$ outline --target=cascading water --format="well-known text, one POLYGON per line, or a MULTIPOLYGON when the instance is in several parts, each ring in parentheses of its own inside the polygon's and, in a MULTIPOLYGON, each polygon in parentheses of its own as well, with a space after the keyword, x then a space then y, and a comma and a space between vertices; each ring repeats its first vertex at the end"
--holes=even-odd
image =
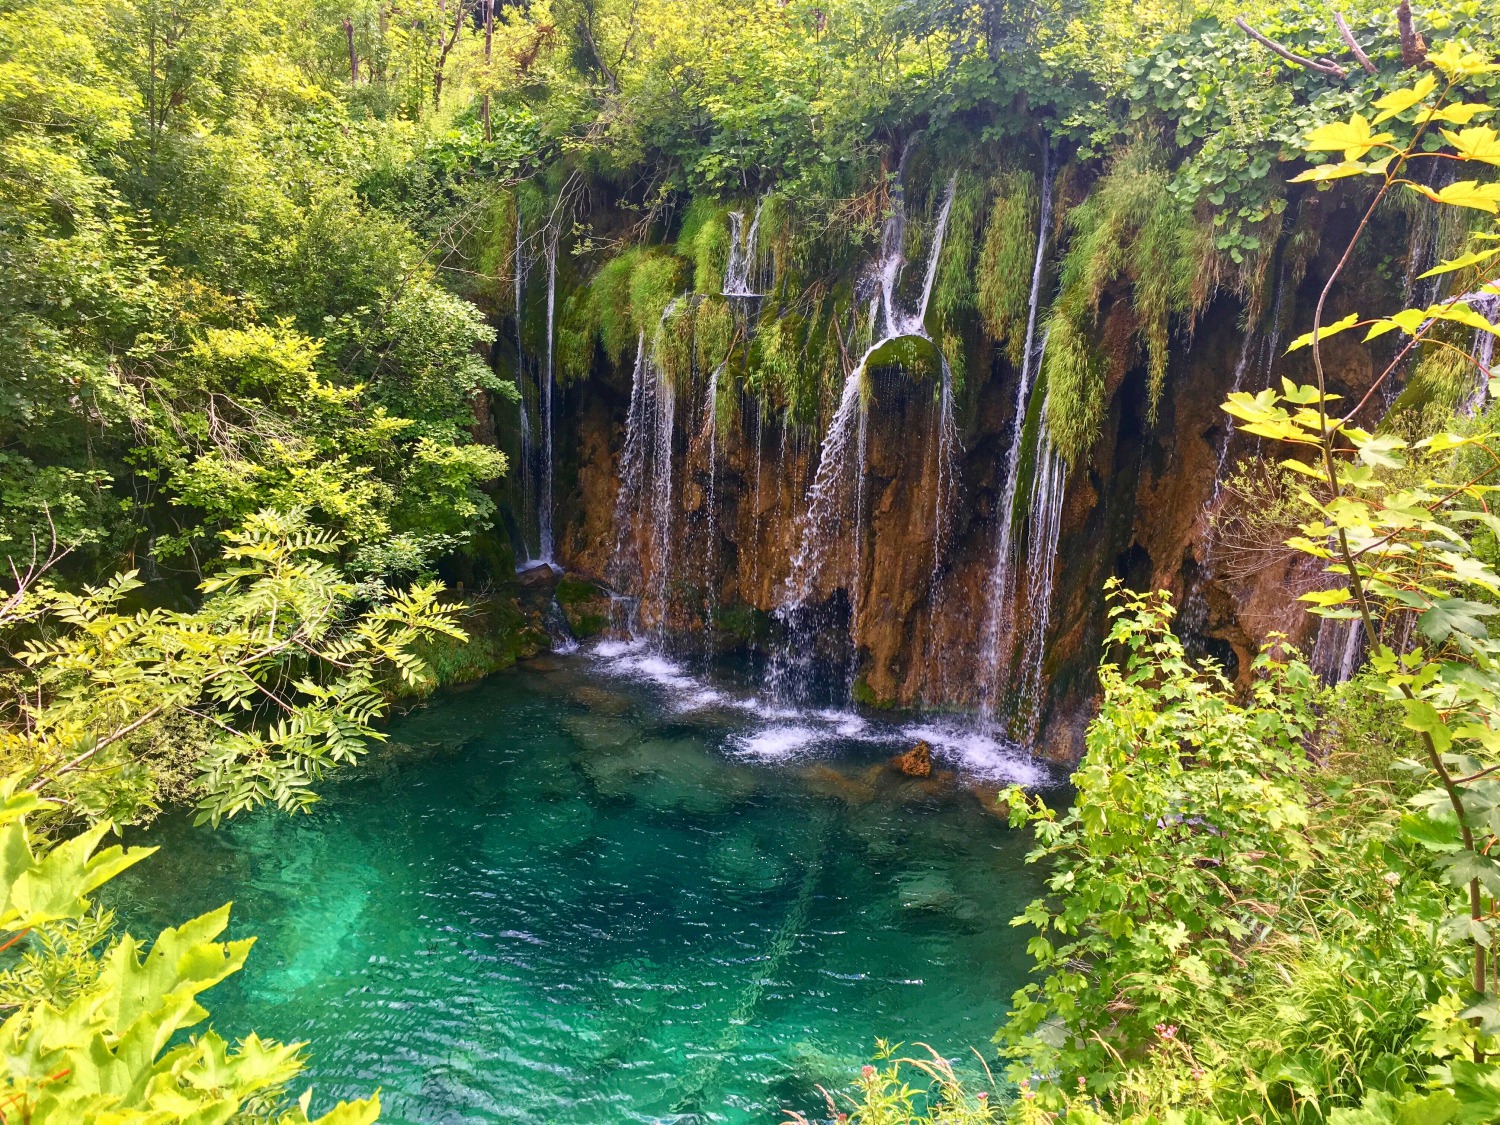
POLYGON ((544 366, 540 376, 541 384, 542 448, 541 493, 538 504, 539 545, 540 562, 553 565, 553 503, 554 481, 553 442, 554 412, 554 342, 556 267, 559 233, 554 227, 548 227, 545 250, 548 271, 546 294, 546 336, 544 366))
POLYGON ((1015 577, 1014 511, 1023 451, 1024 423, 1033 388, 1045 351, 1045 336, 1038 342, 1036 333, 1052 204, 1053 168, 1050 146, 1044 146, 1037 240, 1033 266, 1022 365, 1016 396, 1013 427, 1000 503, 996 510, 997 540, 994 566, 987 584, 987 609, 981 647, 979 712, 984 726, 993 726, 1000 695, 1008 673, 1013 640, 1015 577))
POLYGON ((763 295, 765 280, 760 274, 760 263, 757 254, 757 235, 764 203, 763 198, 757 205, 748 231, 744 231, 744 213, 737 211, 729 213, 730 231, 730 244, 722 290, 725 297, 757 297, 763 295))
MULTIPOLYGON (((871 272, 875 284, 869 313, 873 341, 846 377, 840 399, 820 447, 818 463, 786 585, 776 615, 787 632, 787 640, 772 661, 768 680, 779 698, 807 694, 812 653, 811 637, 806 634, 813 624, 803 620, 832 546, 841 539, 845 520, 842 499, 851 469, 849 462, 851 437, 855 437, 855 509, 853 521, 856 539, 854 574, 846 580, 852 613, 857 611, 861 543, 864 415, 862 388, 870 358, 889 342, 905 336, 930 340, 924 324, 954 198, 956 176, 948 182, 936 219, 920 296, 910 314, 901 312, 895 296, 904 261, 906 219, 903 177, 910 145, 899 162, 891 194, 891 210, 883 226, 881 252, 871 272)), ((944 362, 944 399, 951 414, 951 376, 944 362)))
MULTIPOLYGON (((1206 511, 1214 510, 1222 494, 1224 472, 1233 442, 1236 427, 1234 415, 1226 415, 1227 421, 1218 452, 1211 496, 1204 506, 1206 511)), ((1253 346, 1256 337, 1252 328, 1246 327, 1241 351, 1232 376, 1230 395, 1243 390, 1245 379, 1251 365, 1251 360, 1255 350, 1253 346)))
POLYGON ((513 268, 513 291, 515 314, 516 374, 519 415, 520 463, 517 475, 521 491, 519 524, 522 560, 517 569, 526 569, 535 561, 531 553, 530 520, 537 509, 534 494, 537 460, 532 418, 527 403, 528 375, 523 335, 525 282, 527 271, 524 230, 520 206, 516 210, 515 245, 513 268))
POLYGON ((1026 604, 1029 619, 1022 650, 1020 689, 1013 735, 1028 744, 1035 740, 1042 712, 1042 670, 1050 622, 1056 560, 1067 474, 1066 463, 1052 446, 1047 423, 1048 399, 1043 399, 1036 466, 1031 495, 1027 553, 1028 565, 1026 604))
POLYGON ((648 364, 645 335, 643 330, 639 333, 624 440, 619 463, 619 486, 614 509, 615 548, 610 565, 609 580, 617 595, 612 601, 612 628, 633 637, 636 633, 637 599, 623 591, 638 589, 643 573, 635 516, 644 491, 647 455, 647 431, 654 415, 655 383, 648 364))
MULTIPOLYGON (((651 602, 657 616, 656 631, 659 637, 665 630, 670 583, 673 483, 673 444, 675 433, 675 391, 666 373, 658 363, 647 362, 655 382, 650 494, 651 507, 650 570, 651 602)), ((666 308, 657 327, 658 336, 680 302, 675 298, 666 308)))

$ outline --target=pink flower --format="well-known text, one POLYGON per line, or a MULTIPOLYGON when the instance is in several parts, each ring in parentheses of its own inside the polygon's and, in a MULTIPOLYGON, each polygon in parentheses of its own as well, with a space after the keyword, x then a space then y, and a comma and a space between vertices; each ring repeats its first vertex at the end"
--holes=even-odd
POLYGON ((1157 1024, 1154 1029, 1162 1040, 1171 1040, 1175 1038, 1178 1029, 1176 1025, 1161 1024, 1157 1024))
POLYGON ((872 1065, 865 1064, 862 1068, 861 1074, 863 1079, 868 1080, 873 1078, 876 1073, 876 1068, 872 1065))

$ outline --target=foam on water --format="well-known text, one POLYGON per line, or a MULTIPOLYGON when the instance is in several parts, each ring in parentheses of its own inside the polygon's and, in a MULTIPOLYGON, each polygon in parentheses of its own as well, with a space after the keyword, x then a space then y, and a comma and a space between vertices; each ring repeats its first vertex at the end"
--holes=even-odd
POLYGON ((649 685, 663 693, 665 705, 678 714, 717 709, 749 714, 757 720, 755 726, 728 734, 723 745, 730 753, 763 762, 795 761, 839 752, 854 744, 889 747, 893 752, 907 749, 918 740, 928 742, 940 762, 972 779, 1035 786, 1048 781, 1047 771, 1017 745, 997 738, 978 726, 954 720, 901 723, 878 721, 847 708, 798 707, 758 694, 729 693, 643 641, 600 641, 589 652, 600 672, 649 685))
POLYGON ((977 729, 956 724, 917 723, 903 728, 902 733, 906 741, 924 740, 931 746, 937 759, 963 773, 987 780, 1030 786, 1042 785, 1047 779, 1046 771, 1017 745, 1002 741, 977 729))

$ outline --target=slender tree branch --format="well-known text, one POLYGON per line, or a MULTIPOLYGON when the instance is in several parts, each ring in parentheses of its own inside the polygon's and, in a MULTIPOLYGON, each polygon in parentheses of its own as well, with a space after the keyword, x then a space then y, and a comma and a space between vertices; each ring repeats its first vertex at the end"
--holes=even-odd
POLYGON ((1335 23, 1341 36, 1366 73, 1373 75, 1378 73, 1377 69, 1356 40, 1342 13, 1335 11, 1334 16, 1335 23))
POLYGON ((1347 77, 1347 70, 1326 58, 1315 60, 1298 55, 1253 28, 1242 16, 1237 16, 1233 22, 1251 38, 1287 61, 1304 68, 1338 78, 1347 77))

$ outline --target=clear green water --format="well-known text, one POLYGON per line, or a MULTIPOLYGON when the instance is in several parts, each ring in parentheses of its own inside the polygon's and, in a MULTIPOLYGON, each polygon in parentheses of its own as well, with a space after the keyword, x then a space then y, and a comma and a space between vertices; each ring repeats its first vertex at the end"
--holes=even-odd
MULTIPOLYGON (((263 813, 213 832, 170 819, 145 834, 164 850, 126 879, 112 902, 134 932, 145 933, 233 900, 233 934, 260 936, 245 971, 208 995, 216 1028, 233 1038, 250 1030, 311 1044, 315 1105, 381 1088, 387 1121, 600 1124, 674 1121, 780 1122, 779 1108, 819 1109, 815 1084, 845 1086, 880 1037, 930 1042, 952 1057, 984 1051, 1025 971, 1024 934, 1007 923, 1039 884, 1021 862, 1025 846, 958 780, 910 781, 879 765, 911 735, 842 714, 781 714, 707 691, 661 662, 575 658, 492 678, 393 722, 390 744, 331 785, 311 817, 263 813)), ((1026 765, 981 747, 967 769, 1029 777, 1026 765)), ((964 765, 966 749, 957 743, 939 756, 964 765)))

